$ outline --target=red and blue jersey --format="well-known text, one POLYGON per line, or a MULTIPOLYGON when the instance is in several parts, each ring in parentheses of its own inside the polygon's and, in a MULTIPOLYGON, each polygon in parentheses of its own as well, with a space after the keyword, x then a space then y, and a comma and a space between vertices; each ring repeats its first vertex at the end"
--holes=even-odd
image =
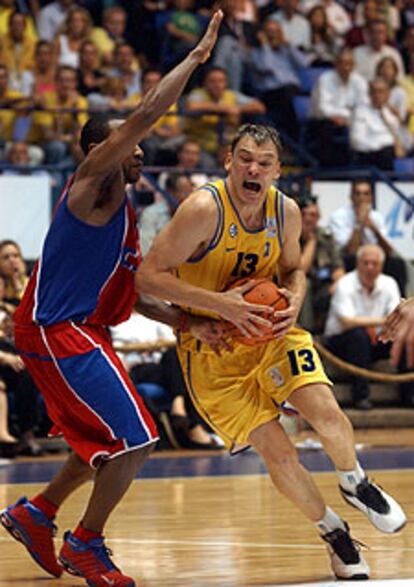
POLYGON ((65 321, 72 321, 106 326, 118 324, 128 319, 136 300, 134 288, 134 275, 141 259, 135 215, 131 205, 126 197, 123 203, 108 223, 102 226, 90 225, 75 217, 68 207, 68 195, 73 179, 68 184, 61 198, 45 240, 40 258, 36 265, 22 300, 14 316, 17 324, 38 324, 42 326, 48 326, 65 321))

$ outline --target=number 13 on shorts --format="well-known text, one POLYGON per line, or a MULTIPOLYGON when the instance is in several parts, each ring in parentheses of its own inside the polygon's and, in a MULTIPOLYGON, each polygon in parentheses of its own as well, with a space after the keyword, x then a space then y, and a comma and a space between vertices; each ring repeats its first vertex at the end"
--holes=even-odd
POLYGON ((288 351, 287 353, 289 360, 291 372, 292 376, 296 376, 302 373, 310 373, 316 371, 316 366, 314 356, 315 351, 312 349, 308 349, 304 348, 306 349, 292 350, 288 351))

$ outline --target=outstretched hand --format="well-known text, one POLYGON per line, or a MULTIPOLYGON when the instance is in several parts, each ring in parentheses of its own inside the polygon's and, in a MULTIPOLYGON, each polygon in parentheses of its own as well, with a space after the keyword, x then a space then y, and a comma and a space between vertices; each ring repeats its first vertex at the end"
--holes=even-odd
POLYGON ((213 48, 217 40, 218 32, 221 23, 223 18, 223 13, 221 10, 217 10, 213 15, 209 23, 207 30, 195 48, 194 47, 193 53, 198 59, 200 63, 204 63, 208 59, 213 48))

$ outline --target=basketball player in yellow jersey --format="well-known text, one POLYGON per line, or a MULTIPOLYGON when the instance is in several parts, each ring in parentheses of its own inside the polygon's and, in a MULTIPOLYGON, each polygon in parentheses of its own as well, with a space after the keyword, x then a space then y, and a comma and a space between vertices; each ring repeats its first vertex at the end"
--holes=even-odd
POLYGON ((337 468, 341 493, 348 502, 362 510, 376 527, 385 532, 396 532, 406 523, 405 514, 395 500, 368 480, 356 457, 352 426, 337 404, 309 334, 294 326, 305 291, 305 277, 300 265, 299 237, 301 229, 300 213, 295 203, 271 186, 280 174, 280 143, 275 129, 263 126, 243 125, 234 138, 226 164, 227 178, 197 190, 180 206, 169 225, 159 234, 137 275, 137 288, 140 293, 152 295, 190 309, 192 317, 182 323, 178 351, 190 393, 199 412, 232 450, 247 443, 253 446, 265 461, 274 485, 314 523, 328 546, 333 571, 339 579, 368 579, 369 567, 350 536, 347 524, 325 503, 311 476, 300 464, 295 449, 278 420, 280 403, 287 399, 319 434, 324 447, 337 468), (240 277, 269 277, 276 276, 289 301, 289 308, 275 313, 280 321, 274 327, 274 340, 252 348, 236 343, 231 350, 226 344, 220 322, 214 319, 220 317, 233 323, 245 334, 256 335, 258 325, 267 322, 264 307, 247 303, 241 295, 250 288, 249 284, 227 291, 228 284, 240 277))

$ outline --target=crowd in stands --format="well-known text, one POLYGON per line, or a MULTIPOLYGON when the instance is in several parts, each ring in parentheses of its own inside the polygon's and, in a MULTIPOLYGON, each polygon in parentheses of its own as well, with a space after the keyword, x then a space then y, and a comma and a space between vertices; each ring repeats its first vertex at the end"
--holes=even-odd
MULTIPOLYGON (((414 154, 414 2, 410 0, 221 0, 225 16, 212 57, 192 78, 180 102, 158 121, 142 144, 150 173, 129 189, 139 218, 143 254, 189 192, 219 175, 232 134, 240 123, 248 121, 275 124, 289 149, 305 148, 322 167, 373 166, 392 172, 396 161, 414 154)), ((211 0, 0 0, 0 159, 3 174, 49 174, 51 185, 58 189, 82 157, 78 143, 80 129, 90 115, 124 117, 196 43, 217 3, 211 0)), ((372 186, 366 180, 353 183, 350 202, 333 213, 327 227, 320 228, 317 197, 303 192, 298 199, 303 218, 302 261, 310 285, 299 321, 313 332, 325 335, 330 347, 349 361, 368 368, 377 356, 387 356, 389 349, 375 343, 373 335, 407 286, 406 265, 386 239, 384 220, 373 208, 372 186)), ((25 265, 18 244, 8 240, 0 242, 0 447, 16 444, 17 452, 42 453, 34 434, 39 421, 46 418, 42 404, 13 345, 12 315, 27 282, 25 265), (8 404, 13 415, 7 417, 8 404)), ((158 352, 123 354, 137 387, 150 383, 163 388, 168 409, 154 407, 154 398, 148 391, 147 400, 173 446, 214 448, 218 444, 193 413, 173 349, 158 352)), ((174 337, 135 314, 129 324, 113 331, 114 341, 149 343, 174 337), (131 331, 144 333, 138 341, 130 336, 131 331)), ((353 381, 353 404, 362 409, 371 408, 366 383, 357 379, 353 381)), ((414 395, 404 386, 401 390, 401 404, 414 407, 414 395)))

